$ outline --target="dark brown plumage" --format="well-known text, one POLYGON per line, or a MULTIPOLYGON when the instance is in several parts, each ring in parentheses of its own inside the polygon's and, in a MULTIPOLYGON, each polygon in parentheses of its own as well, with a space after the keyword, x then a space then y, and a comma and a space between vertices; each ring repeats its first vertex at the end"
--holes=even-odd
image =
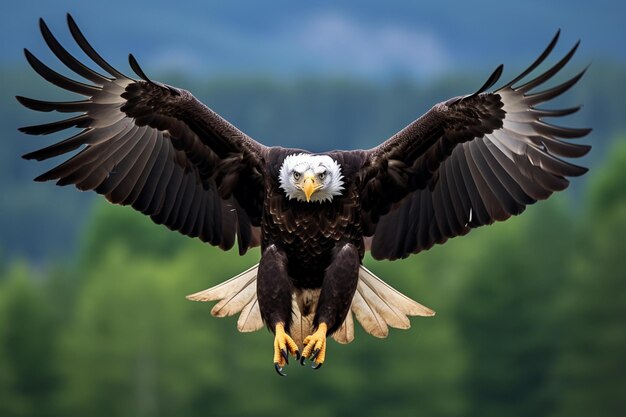
MULTIPOLYGON (((167 227, 226 250, 238 242, 240 253, 260 244, 262 253, 260 265, 221 285, 190 297, 201 300, 223 300, 213 309, 216 316, 242 312, 238 328, 243 331, 257 330, 263 321, 275 334, 275 363, 278 370, 285 364, 288 352, 294 354, 301 349, 318 365, 324 362, 326 333, 345 343, 353 340, 351 309, 368 332, 384 338, 388 326, 408 328, 408 315, 429 315, 433 312, 393 290, 360 265, 366 249, 377 259, 401 259, 478 227, 521 213, 527 206, 569 186, 568 177, 581 175, 587 170, 562 159, 582 157, 591 147, 568 141, 586 135, 590 129, 561 128, 543 120, 572 114, 579 109, 547 110, 535 107, 564 93, 580 79, 584 71, 560 85, 538 92, 532 92, 558 73, 570 60, 579 44, 551 68, 524 84, 516 86, 545 60, 558 41, 558 33, 540 57, 523 73, 493 93, 486 92, 498 81, 503 69, 500 65, 478 92, 441 103, 376 148, 365 151, 336 151, 325 153, 342 169, 331 198, 309 203, 310 194, 321 188, 325 170, 317 177, 309 170, 306 199, 293 197, 283 183, 292 179, 283 172, 288 156, 306 152, 294 149, 270 148, 256 142, 193 97, 189 92, 149 80, 131 54, 129 63, 140 79, 128 78, 105 62, 85 39, 69 14, 70 33, 81 48, 107 75, 92 70, 76 59, 59 44, 41 19, 40 28, 45 41, 59 60, 89 83, 80 82, 55 72, 26 50, 26 58, 35 71, 49 82, 86 98, 75 102, 52 102, 16 97, 25 106, 33 110, 80 114, 62 121, 20 128, 26 134, 43 135, 78 126, 81 132, 69 138, 23 156, 27 159, 43 160, 78 150, 73 157, 38 177, 37 181, 56 180, 59 185, 73 184, 81 190, 94 190, 116 204, 129 205, 167 227)), ((293 193, 305 189, 294 180, 293 193)))

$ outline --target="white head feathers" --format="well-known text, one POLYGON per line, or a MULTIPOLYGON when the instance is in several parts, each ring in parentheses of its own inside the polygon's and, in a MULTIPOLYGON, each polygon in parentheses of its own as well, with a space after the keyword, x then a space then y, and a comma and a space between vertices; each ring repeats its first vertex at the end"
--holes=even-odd
POLYGON ((332 201, 333 197, 342 193, 344 183, 340 165, 330 157, 326 155, 316 155, 300 153, 301 154, 293 154, 286 157, 280 169, 279 178, 280 187, 289 199, 295 199, 303 202, 307 201, 307 195, 305 190, 310 189, 314 191, 308 191, 310 199, 308 201, 322 202, 327 201, 332 201))

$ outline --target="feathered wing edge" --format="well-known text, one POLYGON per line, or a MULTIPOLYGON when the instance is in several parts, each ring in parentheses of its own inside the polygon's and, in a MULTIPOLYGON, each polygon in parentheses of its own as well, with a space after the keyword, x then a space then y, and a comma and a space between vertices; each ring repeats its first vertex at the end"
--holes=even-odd
POLYGON ((115 204, 130 206, 168 228, 226 250, 238 242, 240 254, 259 244, 258 219, 260 215, 262 186, 262 156, 267 148, 252 139, 185 91, 159 83, 148 78, 133 56, 129 56, 130 65, 142 82, 121 73, 104 60, 89 43, 69 13, 67 23, 72 37, 76 44, 99 69, 95 71, 70 53, 54 36, 43 19, 39 20, 40 31, 49 49, 69 71, 69 77, 55 71, 25 49, 26 60, 43 79, 62 89, 84 96, 76 101, 52 102, 17 96, 17 100, 28 109, 42 112, 81 113, 66 119, 18 128, 21 132, 32 135, 45 135, 73 128, 83 128, 72 136, 24 155, 24 159, 46 160, 76 151, 61 163, 37 177, 35 181, 56 181, 57 185, 73 185, 80 190, 93 190, 115 204), (88 81, 76 81, 77 76, 88 81))
POLYGON ((371 233, 370 248, 373 259, 398 259, 426 250, 451 238, 467 234, 473 229, 507 219, 522 212, 530 205, 568 187, 571 178, 583 175, 588 169, 571 163, 568 158, 579 158, 588 153, 591 146, 569 141, 587 135, 592 129, 566 127, 553 124, 546 120, 576 113, 581 107, 546 109, 541 106, 571 89, 584 75, 586 68, 554 87, 542 87, 566 66, 577 51, 579 41, 556 63, 531 78, 531 74, 543 64, 552 52, 559 38, 560 30, 538 58, 518 76, 493 92, 488 92, 502 74, 502 66, 497 68, 479 90, 472 94, 453 98, 437 105, 379 146, 367 151, 372 162, 361 171, 362 183, 361 202, 364 209, 364 229, 371 233))
MULTIPOLYGON (((356 292, 351 305, 351 309, 343 324, 332 336, 339 343, 346 344, 354 341, 354 328, 353 313, 365 331, 378 338, 387 338, 389 327, 401 329, 410 329, 409 316, 434 316, 435 312, 394 289, 362 265, 359 269, 359 279, 356 292)), ((239 332, 251 332, 261 329, 263 325, 256 293, 257 264, 227 281, 205 290, 187 296, 186 298, 193 301, 219 301, 211 310, 212 315, 218 317, 230 316, 240 313, 237 325, 239 332)), ((312 316, 301 316, 295 293, 292 302, 292 337, 301 341, 304 337, 312 332, 312 316)))

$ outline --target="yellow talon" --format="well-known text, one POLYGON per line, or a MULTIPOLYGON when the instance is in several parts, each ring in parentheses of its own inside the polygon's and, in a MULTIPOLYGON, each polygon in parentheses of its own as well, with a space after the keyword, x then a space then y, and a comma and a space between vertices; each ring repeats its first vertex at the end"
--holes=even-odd
POLYGON ((285 332, 283 323, 278 323, 275 328, 274 351, 274 363, 276 371, 282 376, 287 375, 282 372, 283 367, 288 364, 288 354, 295 356, 297 361, 300 356, 297 345, 289 335, 285 332))
POLYGON ((327 326, 325 323, 320 323, 317 329, 313 334, 306 337, 303 342, 304 346, 302 354, 301 364, 304 365, 304 358, 310 358, 315 364, 314 368, 317 369, 322 365, 325 359, 327 326))

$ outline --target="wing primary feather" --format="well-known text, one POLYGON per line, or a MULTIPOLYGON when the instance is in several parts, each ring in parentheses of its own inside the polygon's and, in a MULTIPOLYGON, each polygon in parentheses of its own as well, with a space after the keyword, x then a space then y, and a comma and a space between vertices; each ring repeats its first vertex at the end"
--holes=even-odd
POLYGON ((131 129, 126 135, 120 135, 116 141, 111 141, 111 146, 106 147, 102 152, 98 152, 93 163, 82 166, 74 173, 70 176, 62 178, 56 183, 60 185, 65 185, 71 183, 76 184, 77 188, 83 190, 88 190, 97 189, 104 182, 108 182, 112 181, 118 177, 116 170, 117 163, 133 148, 137 138, 143 135, 140 127, 139 129, 131 129))
MULTIPOLYGON (((500 164, 519 186, 522 190, 529 198, 527 204, 532 204, 537 200, 543 199, 547 198, 550 194, 536 182, 531 179, 530 177, 526 176, 515 162, 504 154, 496 144, 496 148, 487 145, 487 150, 498 160, 500 164)), ((495 138, 487 138, 494 143, 495 138)))
POLYGON ((567 142, 555 138, 547 137, 543 137, 543 141, 549 153, 555 154, 561 156, 570 158, 574 158, 581 157, 585 155, 590 151, 591 147, 590 145, 580 144, 574 144, 567 142))
POLYGON ((21 96, 14 97, 25 107, 35 111, 48 112, 54 111, 71 113, 74 112, 86 112, 93 104, 93 100, 84 100, 68 102, 52 102, 33 99, 21 96))
POLYGON ((120 78, 131 79, 114 68, 103 59, 88 42, 76 23, 72 16, 68 12, 67 17, 67 23, 72 36, 79 46, 94 62, 111 75, 116 78, 120 78))
POLYGON ((515 88, 515 90, 520 92, 525 93, 534 88, 542 84, 551 78, 559 72, 570 60, 580 45, 580 41, 578 41, 570 51, 558 62, 551 68, 535 78, 520 86, 515 88))
POLYGON ((79 94, 90 97, 101 91, 100 88, 77 81, 64 76, 58 73, 47 66, 32 54, 28 49, 24 49, 24 53, 27 61, 36 73, 49 82, 63 89, 79 94))
POLYGON ((501 63, 493 72, 481 88, 474 93, 462 99, 467 99, 472 98, 487 90, 493 86, 499 79, 503 71, 504 66, 501 63))
POLYGON ((74 150, 84 144, 83 137, 96 134, 94 129, 89 128, 80 132, 76 135, 62 141, 41 149, 22 155, 23 158, 27 160, 33 160, 42 161, 74 150))
POLYGON ((71 118, 49 123, 22 127, 18 129, 21 132, 32 135, 38 135, 54 133, 71 127, 87 128, 92 120, 87 114, 82 114, 71 118))
POLYGON ((579 138, 585 136, 593 130, 590 128, 569 128, 558 126, 539 121, 533 123, 533 127, 537 130, 538 133, 548 136, 554 136, 562 138, 572 139, 579 138))
POLYGON ((576 84, 585 73, 587 71, 588 67, 569 80, 561 84, 546 90, 537 93, 526 95, 524 96, 523 101, 529 105, 534 106, 543 102, 545 102, 559 96, 568 90, 576 84))
POLYGON ((472 159, 476 166, 484 182, 497 202, 497 205, 502 209, 498 211, 501 216, 504 212, 506 216, 517 211, 515 206, 506 189, 500 180, 493 167, 484 157, 480 149, 482 144, 478 141, 470 142, 468 147, 472 156, 472 159))
POLYGON ((45 41, 48 46, 58 59, 68 67, 79 75, 95 83, 100 84, 112 80, 86 66, 69 53, 57 40, 49 29, 44 20, 41 17, 39 21, 40 30, 45 41))
POLYGON ((528 147, 528 158, 530 158, 532 163, 539 166, 543 169, 557 176, 578 176, 582 175, 588 171, 588 168, 579 166, 557 158, 547 153, 545 153, 534 147, 528 147))
POLYGON ((180 91, 173 87, 152 80, 148 77, 140 66, 133 54, 129 54, 129 63, 134 72, 143 80, 151 84, 156 85, 163 88, 167 88, 172 94, 177 96, 180 95, 180 91))
POLYGON ((45 160, 72 151, 85 144, 92 145, 108 140, 114 137, 118 134, 126 129, 130 129, 132 124, 118 123, 102 129, 87 128, 75 135, 67 139, 49 146, 24 155, 23 158, 28 160, 33 159, 40 161, 45 160))
POLYGON ((538 118, 547 117, 558 117, 565 116, 573 114, 577 112, 581 109, 581 106, 571 107, 573 108, 559 109, 541 109, 531 108, 527 110, 530 114, 538 118))
POLYGON ((84 149, 69 159, 36 178, 35 181, 46 181, 66 177, 70 175, 74 175, 78 170, 84 170, 105 153, 109 151, 119 140, 125 137, 134 127, 131 125, 127 125, 120 131, 107 138, 105 142, 99 143, 92 146, 88 146, 84 149))
POLYGON ((510 202, 506 205, 513 210, 508 211, 513 214, 519 214, 523 210, 525 205, 535 203, 523 190, 517 182, 507 170, 493 154, 499 152, 496 146, 491 143, 488 138, 482 138, 482 143, 479 143, 476 147, 482 155, 482 157, 492 170, 496 178, 504 188, 506 192, 505 197, 508 196, 507 200, 515 200, 510 202), (490 148, 494 148, 493 152, 490 148))
POLYGON ((129 63, 132 69, 140 78, 149 83, 154 84, 156 84, 154 82, 150 80, 139 65, 133 54, 129 54, 129 63))
POLYGON ((553 50, 559 38, 561 30, 558 29, 552 40, 546 48, 542 53, 529 67, 516 77, 508 83, 497 90, 500 91, 511 87, 529 74, 542 63, 553 50))

